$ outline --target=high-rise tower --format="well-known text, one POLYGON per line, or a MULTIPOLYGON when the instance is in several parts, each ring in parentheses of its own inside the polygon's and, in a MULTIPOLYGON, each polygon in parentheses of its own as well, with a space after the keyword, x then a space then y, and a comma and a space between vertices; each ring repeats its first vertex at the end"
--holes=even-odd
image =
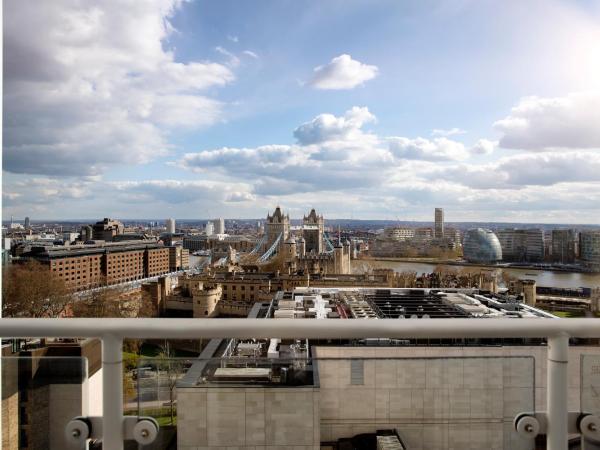
POLYGON ((167 233, 174 234, 176 229, 175 219, 171 218, 168 218, 166 221, 166 229, 167 233))
POLYGON ((443 208, 435 208, 435 224, 434 237, 437 239, 442 239, 444 236, 444 212, 443 208))
POLYGON ((222 218, 218 218, 214 220, 213 219, 214 233, 217 234, 225 234, 225 228, 224 219, 222 218))

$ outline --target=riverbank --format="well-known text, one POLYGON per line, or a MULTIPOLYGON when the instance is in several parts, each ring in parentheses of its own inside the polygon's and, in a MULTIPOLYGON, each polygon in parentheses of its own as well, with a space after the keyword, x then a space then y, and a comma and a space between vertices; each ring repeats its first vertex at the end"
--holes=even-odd
POLYGON ((566 288, 578 288, 582 287, 593 288, 600 288, 600 274, 586 273, 579 273, 567 271, 550 271, 537 268, 533 269, 527 269, 520 267, 510 267, 494 265, 487 266, 473 265, 466 266, 457 261, 446 262, 429 258, 429 262, 425 262, 424 258, 399 261, 398 258, 380 259, 359 259, 351 261, 354 273, 362 273, 369 268, 378 268, 391 269, 397 272, 416 272, 417 274, 432 273, 440 266, 450 269, 455 269, 459 267, 467 267, 477 271, 492 271, 506 274, 519 279, 535 279, 538 286, 566 288))
POLYGON ((376 258, 360 259, 356 260, 368 263, 370 261, 379 261, 398 262, 422 264, 435 265, 439 265, 493 269, 515 269, 537 271, 547 271, 565 273, 600 274, 600 272, 582 267, 567 267, 545 266, 541 267, 537 265, 519 264, 504 263, 500 264, 492 264, 472 263, 462 260, 445 260, 433 258, 397 257, 374 257, 376 258))

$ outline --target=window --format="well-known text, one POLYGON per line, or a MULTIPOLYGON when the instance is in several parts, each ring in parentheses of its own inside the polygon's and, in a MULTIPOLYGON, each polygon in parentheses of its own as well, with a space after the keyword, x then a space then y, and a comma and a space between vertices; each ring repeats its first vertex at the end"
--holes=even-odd
POLYGON ((350 373, 350 385, 364 385, 364 360, 351 360, 350 373))

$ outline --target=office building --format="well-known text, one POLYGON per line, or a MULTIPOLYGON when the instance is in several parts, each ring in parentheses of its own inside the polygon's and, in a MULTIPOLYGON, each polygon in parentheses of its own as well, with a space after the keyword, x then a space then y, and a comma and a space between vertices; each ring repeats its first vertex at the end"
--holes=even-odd
POLYGON ((217 234, 225 234, 225 226, 224 219, 222 218, 218 218, 214 220, 213 221, 214 233, 217 234))
POLYGON ((436 239, 440 239, 444 238, 444 212, 443 208, 435 208, 435 237, 436 239))
POLYGON ((444 232, 444 239, 445 239, 454 244, 455 247, 459 247, 461 246, 462 238, 460 230, 459 230, 455 228, 445 227, 444 232))
POLYGON ((168 218, 166 221, 166 232, 171 234, 175 233, 176 227, 175 219, 171 218, 168 218))
MULTIPOLYGON (((536 362, 545 359, 546 347, 533 345, 493 346, 447 340, 439 347, 425 341, 369 338, 331 343, 282 339, 274 336, 270 339, 241 340, 212 340, 177 385, 177 406, 184 420, 178 420, 177 443, 179 449, 262 446, 281 448, 386 448, 373 445, 349 446, 347 441, 357 435, 383 434, 381 430, 395 430, 394 449, 489 448, 523 450, 533 448, 513 431, 513 417, 523 411, 536 411, 544 397, 545 385, 537 386, 535 380, 544 379, 545 366, 536 362), (334 445, 344 439, 346 446, 334 445)), ((404 316, 404 320, 470 318, 474 320, 489 317, 517 320, 522 317, 545 321, 553 316, 530 306, 509 302, 474 289, 450 289, 443 291, 404 289, 298 288, 288 292, 279 292, 271 304, 256 304, 248 317, 270 320, 288 319, 307 320, 374 320, 404 316)), ((594 347, 574 350, 574 358, 595 351, 594 347)), ((570 400, 578 401, 579 391, 573 390, 570 400)))
POLYGON ((502 260, 502 249, 497 236, 489 229, 478 228, 468 229, 464 236, 463 247, 463 253, 464 259, 470 262, 481 263, 495 263, 502 260))
POLYGON ((519 262, 541 262, 544 258, 544 235, 543 230, 531 228, 524 229, 506 228, 495 231, 502 248, 502 258, 504 261, 519 262))
POLYGON ((575 262, 577 245, 577 234, 575 230, 571 229, 556 229, 551 231, 551 251, 552 261, 563 264, 570 264, 575 262))
POLYGON ((415 229, 406 227, 391 227, 385 229, 383 234, 383 238, 395 241, 403 241, 411 239, 415 237, 415 229))
POLYGON ((24 224, 25 229, 30 229, 30 219, 29 217, 25 217, 24 224))
POLYGON ((595 230, 593 231, 581 231, 579 234, 579 256, 581 261, 586 265, 592 268, 600 270, 600 230, 595 230))
POLYGON ((104 218, 103 220, 98 222, 92 226, 92 240, 101 240, 109 242, 113 240, 114 236, 119 235, 124 233, 124 225, 119 221, 108 218, 104 218))
POLYGON ((212 221, 207 221, 206 225, 205 226, 205 232, 206 236, 212 236, 214 233, 214 225, 212 221))
POLYGON ((93 239, 93 229, 91 225, 87 225, 82 227, 80 233, 79 240, 84 243, 87 241, 92 241, 93 239))

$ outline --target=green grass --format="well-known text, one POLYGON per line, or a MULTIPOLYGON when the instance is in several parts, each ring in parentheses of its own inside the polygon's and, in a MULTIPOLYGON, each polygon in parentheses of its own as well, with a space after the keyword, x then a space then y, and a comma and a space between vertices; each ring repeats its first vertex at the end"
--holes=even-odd
POLYGON ((547 311, 550 312, 550 313, 562 318, 576 318, 585 317, 585 315, 583 311, 547 311))
MULTIPOLYGON (((159 426, 177 425, 177 411, 175 406, 174 411, 173 423, 171 423, 170 411, 170 407, 163 407, 161 408, 144 408, 139 412, 143 416, 148 416, 154 418, 159 424, 159 426)), ((137 415, 138 411, 136 410, 125 411, 125 415, 137 415)))
MULTIPOLYGON (((157 345, 152 344, 144 343, 141 348, 140 353, 140 358, 153 358, 157 357, 160 353, 162 349, 157 345)), ((186 351, 176 350, 172 350, 173 356, 177 358, 192 358, 197 357, 197 353, 190 352, 186 351)), ((136 353, 123 351, 124 358, 137 358, 138 356, 136 353)))
POLYGON ((160 417, 154 417, 157 421, 159 425, 159 426, 164 427, 164 426, 177 425, 177 418, 178 417, 174 416, 172 424, 170 416, 162 416, 160 417))

